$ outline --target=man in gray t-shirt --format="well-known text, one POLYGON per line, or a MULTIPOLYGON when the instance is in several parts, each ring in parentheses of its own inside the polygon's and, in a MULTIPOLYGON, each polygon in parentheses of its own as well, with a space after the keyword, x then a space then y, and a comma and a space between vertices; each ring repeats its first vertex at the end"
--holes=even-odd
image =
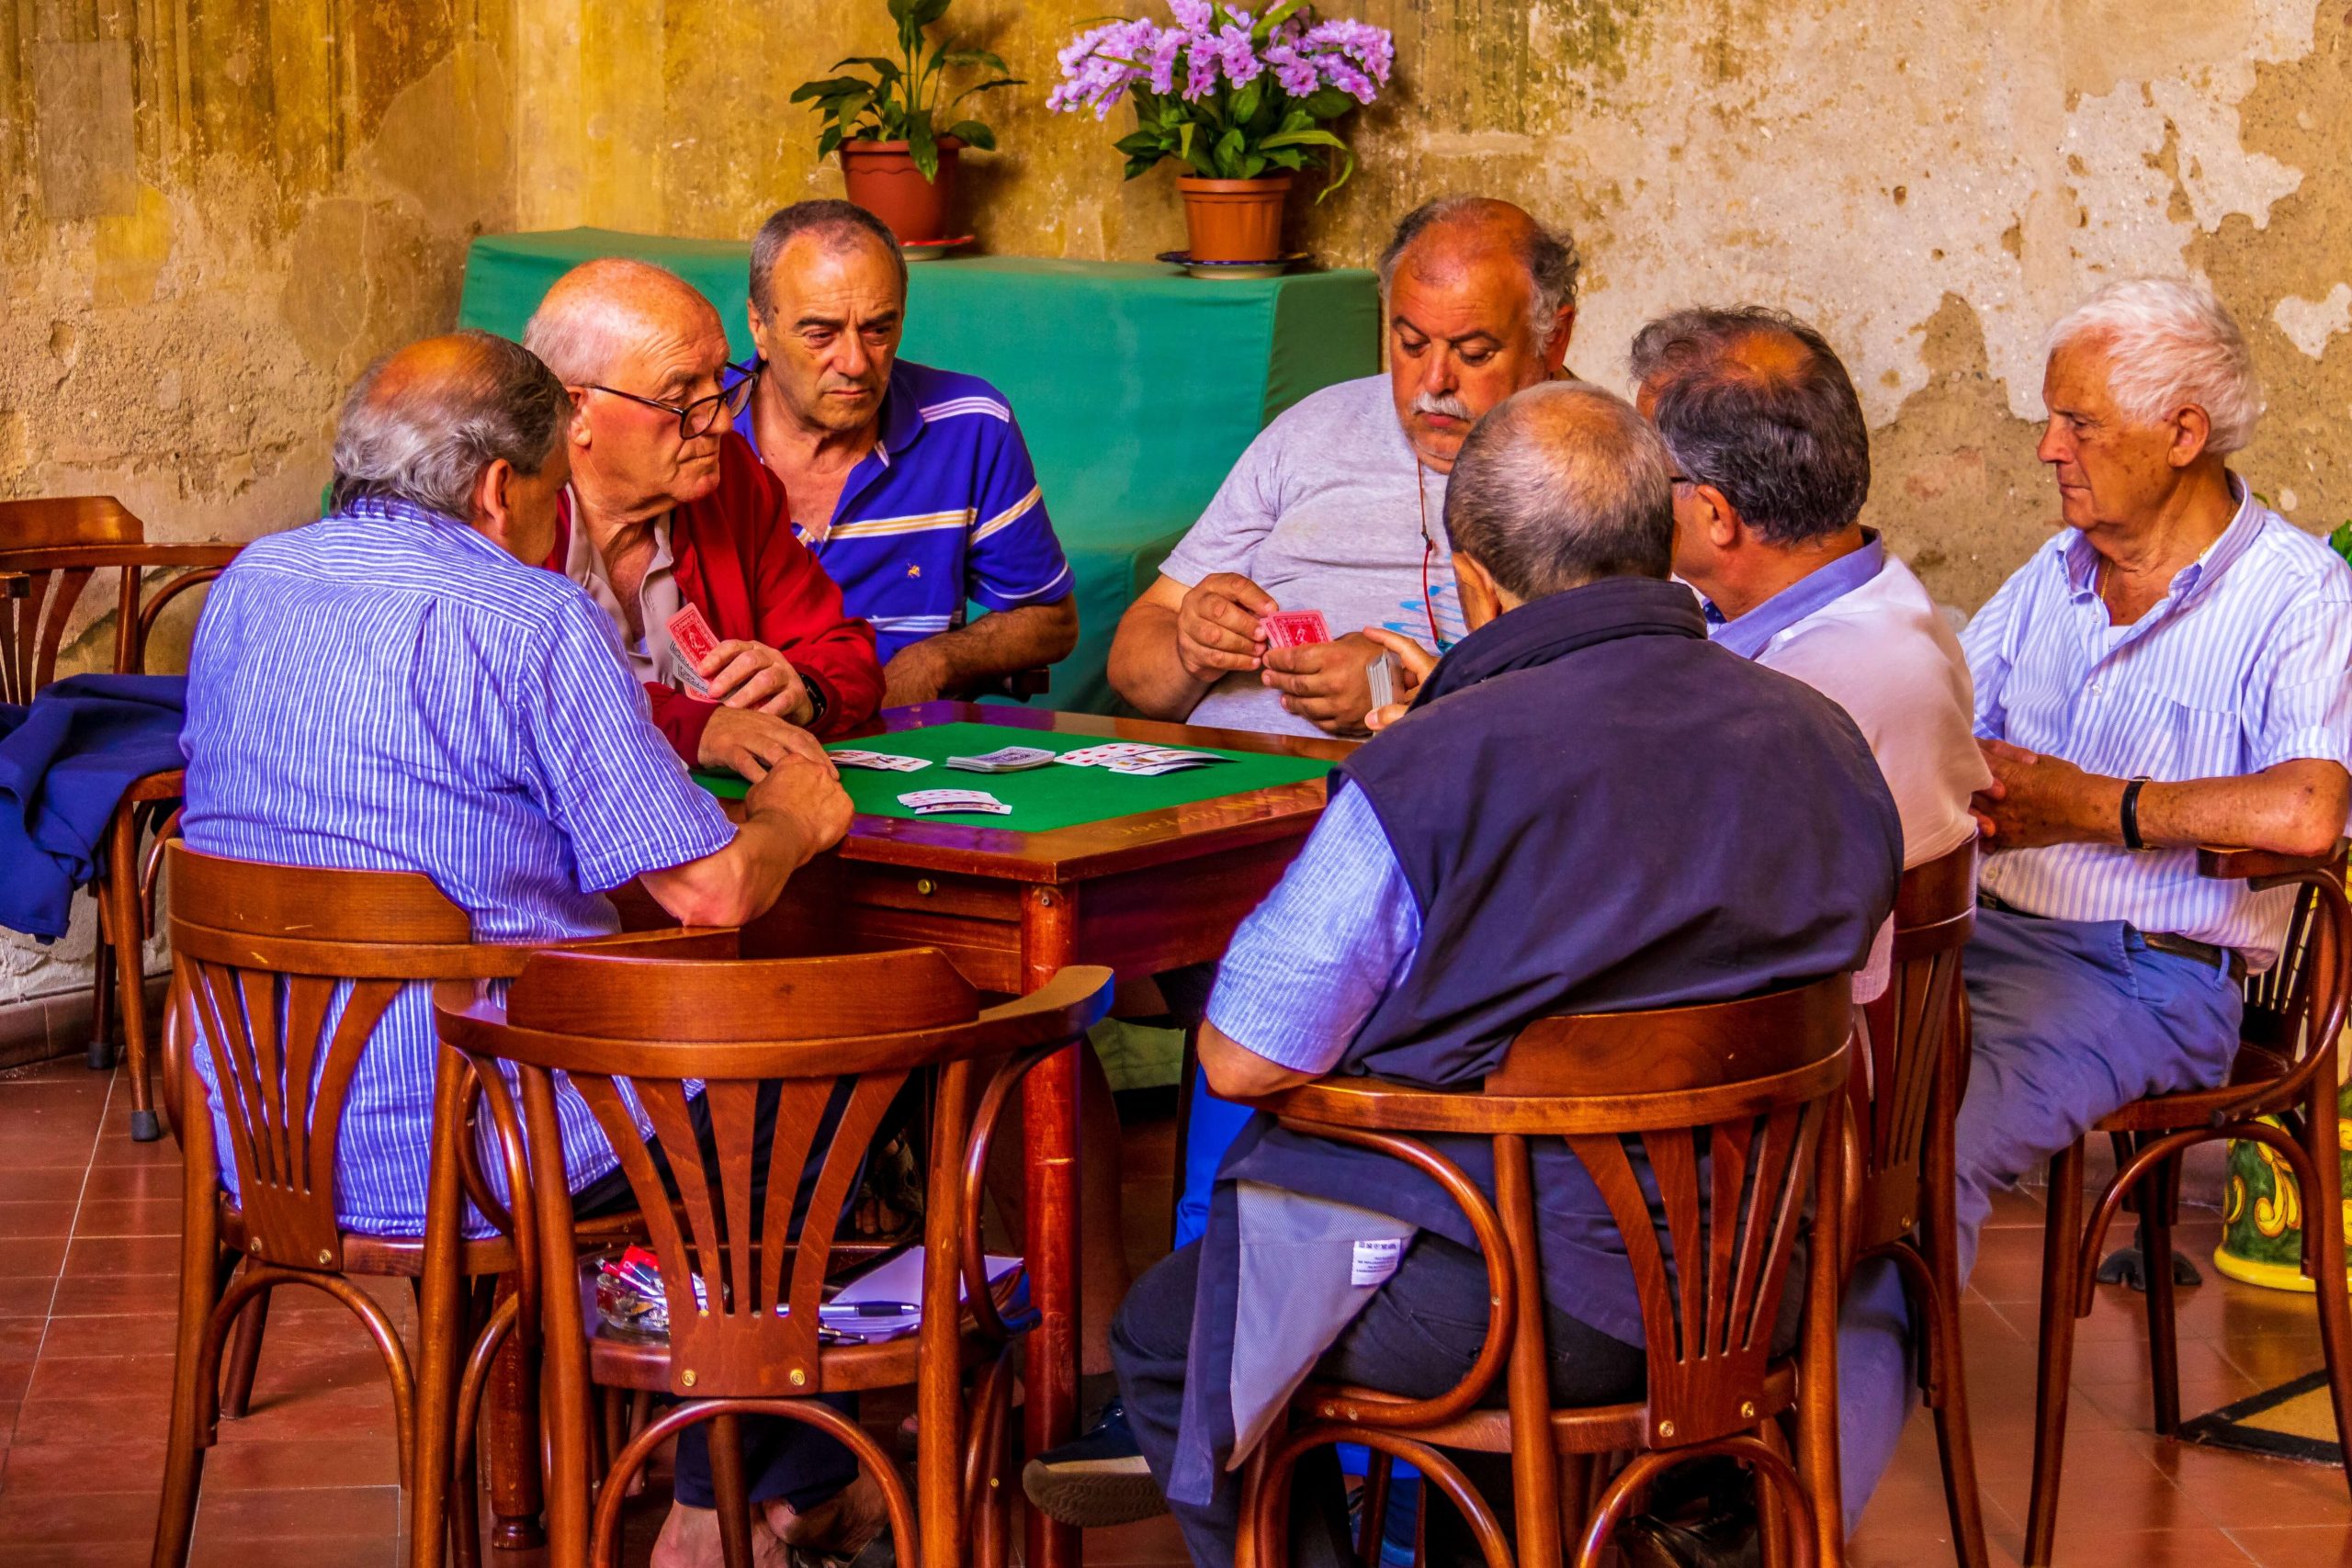
POLYGON ((1384 652, 1369 627, 1442 651, 1463 633, 1442 513, 1448 475, 1461 442, 1479 415, 1515 391, 1559 374, 1574 323, 1575 249, 1515 206, 1484 198, 1449 197, 1427 204, 1403 220, 1380 262, 1387 323, 1388 373, 1325 388, 1282 414, 1252 443, 1149 590, 1123 617, 1110 658, 1110 679, 1122 696, 1148 716, 1265 732, 1362 736, 1370 696, 1365 669, 1384 652), (1305 648, 1270 649, 1260 622, 1275 609, 1321 611, 1336 640, 1305 648))

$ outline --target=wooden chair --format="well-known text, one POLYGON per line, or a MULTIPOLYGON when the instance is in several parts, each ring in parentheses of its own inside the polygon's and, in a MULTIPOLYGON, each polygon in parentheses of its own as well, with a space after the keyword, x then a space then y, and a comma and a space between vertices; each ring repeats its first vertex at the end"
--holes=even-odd
MULTIPOLYGON (((372 1032, 396 997, 413 984, 489 981, 520 973, 528 950, 473 942, 469 918, 420 874, 308 870, 216 857, 168 843, 174 987, 166 1024, 166 1075, 185 1162, 181 1286, 170 1438, 153 1561, 160 1568, 186 1562, 206 1450, 216 1439, 223 1348, 233 1325, 240 1341, 229 1381, 241 1414, 269 1292, 289 1285, 319 1290, 350 1309, 376 1342, 391 1382, 404 1483, 412 1474, 418 1371, 386 1311, 354 1281, 363 1277, 420 1279, 428 1255, 426 1238, 365 1235, 344 1230, 335 1217, 334 1179, 345 1100, 372 1032), (225 1190, 209 1098, 186 1056, 196 1048, 208 1052, 220 1092, 241 1186, 233 1200, 225 1190), (333 998, 346 987, 349 999, 335 1016, 333 998)), ((459 1160, 469 1074, 451 1053, 444 1053, 435 1084, 435 1165, 459 1160)), ((469 1333, 464 1315, 428 1297, 420 1303, 420 1359, 429 1378, 454 1365, 469 1333)), ((517 1248, 504 1236, 464 1241, 457 1252, 467 1275, 492 1276, 518 1270, 517 1248)), ((622 939, 632 944, 684 943, 699 952, 719 932, 671 932, 622 939)), ((417 1517, 439 1522, 442 1498, 412 1494, 417 1517)), ((504 1214, 476 1171, 468 1184, 488 1213, 504 1214)), ((449 1245, 457 1246, 456 1205, 450 1204, 449 1245)))
MULTIPOLYGON (((232 545, 167 545, 145 543, 141 522, 112 497, 86 496, 0 502, 0 576, 17 574, 0 601, 0 702, 26 703, 52 682, 66 625, 91 577, 101 569, 119 571, 112 673, 144 673, 149 642, 161 614, 179 596, 218 577, 239 547, 232 545), (154 569, 178 569, 151 590, 143 575, 154 569)), ((127 791, 107 828, 107 869, 97 891, 100 929, 93 982, 93 1030, 87 1055, 93 1070, 110 1070, 115 1061, 110 1014, 118 1011, 130 1065, 132 1136, 145 1142, 161 1135, 150 1087, 150 1049, 140 952, 149 926, 137 879, 141 834, 175 808, 185 784, 182 770, 170 770, 139 779, 127 791)))
POLYGON ((956 1568, 969 1559, 998 1568, 1009 1540, 1010 1329, 986 1280, 979 1214, 990 1134, 1026 1072, 1104 1015, 1113 986, 1107 968, 1069 967, 1032 995, 989 1010, 937 949, 839 957, 715 964, 541 955, 526 966, 505 1004, 441 1009, 442 1037, 471 1059, 509 1161, 533 1172, 527 1223, 543 1256, 549 1560, 612 1564, 627 1488, 656 1445, 692 1423, 712 1422, 713 1479, 727 1562, 749 1565, 750 1523, 737 1435, 742 1415, 779 1416, 826 1430, 854 1451, 885 1491, 899 1563, 956 1568), (876 1122, 912 1071, 935 1068, 925 1219, 924 1328, 914 1337, 869 1345, 826 1343, 817 1319, 842 1208, 876 1122), (621 1337, 596 1322, 591 1269, 572 1290, 560 1283, 576 1254, 552 1074, 579 1091, 621 1158, 661 1262, 671 1326, 667 1339, 621 1337), (913 1501, 881 1445, 817 1394, 913 1385, 922 1435, 913 1501), (677 1397, 623 1446, 599 1481, 590 1464, 593 1384, 677 1397), (687 1079, 704 1080, 715 1153, 707 1169, 688 1112, 687 1079), (674 1196, 650 1157, 631 1100, 641 1106, 671 1170, 674 1196), (755 1098, 763 1079, 781 1086, 773 1127, 756 1125, 755 1098), (968 1444, 960 1378, 980 1372, 968 1444), (755 1198, 753 1164, 763 1150, 774 1175, 755 1198), (977 1070, 1012 1052, 977 1097, 977 1070), (814 1178, 804 1215, 793 1213, 804 1172, 814 1178), (519 1069, 519 1111, 500 1073, 519 1069))
POLYGON ((1987 1553, 1966 1403, 1955 1208, 1953 1123, 1965 1081, 1967 1034, 1962 1020, 1962 953, 1974 927, 1976 842, 1971 841, 1904 874, 1897 897, 1891 974, 1886 992, 1860 1008, 1863 1025, 1849 1082, 1849 1213, 1847 1235, 1854 1263, 1883 1258, 1896 1266, 1921 1335, 1920 1380, 1925 1403, 1934 1414, 1956 1558, 1963 1568, 1985 1568, 1987 1553))
MULTIPOLYGON (((1299 1455, 1317 1446, 1351 1442, 1412 1463, 1464 1513, 1491 1568, 1557 1568, 1570 1541, 1579 1568, 1600 1564, 1616 1527, 1646 1486, 1672 1467, 1701 1456, 1731 1455, 1756 1472, 1776 1549, 1806 1564, 1841 1559, 1834 1359, 1840 1248, 1838 1202, 1814 1210, 1802 1348, 1792 1357, 1770 1354, 1792 1260, 1813 1191, 1840 1192, 1844 1141, 1838 1132, 1852 1023, 1849 976, 1806 987, 1729 1003, 1644 1012, 1549 1018, 1528 1026, 1480 1092, 1422 1092, 1365 1078, 1323 1079, 1256 1102, 1293 1130, 1393 1155, 1438 1181, 1467 1214, 1487 1262, 1490 1300, 1487 1339, 1478 1361, 1455 1387, 1436 1398, 1408 1402, 1374 1389, 1308 1384, 1292 1400, 1293 1430, 1266 1437, 1246 1479, 1239 1560, 1254 1568, 1282 1568, 1287 1554, 1288 1482, 1299 1455), (1599 1408, 1551 1408, 1529 1143, 1562 1136, 1602 1192, 1626 1242, 1647 1337, 1648 1384, 1642 1400, 1599 1408), (1445 1449, 1510 1453, 1516 1510, 1515 1545, 1445 1449), (1441 1133, 1492 1139, 1496 1176, 1494 1202, 1420 1138, 1441 1133), (1592 1460, 1619 1452, 1634 1457, 1596 1493, 1592 1460), (1792 1466, 1775 1421, 1793 1413, 1800 1463, 1792 1466), (1646 1201, 1638 1149, 1663 1201, 1661 1216, 1646 1201)), ((1386 1464, 1375 1458, 1364 1560, 1375 1562, 1386 1464)))
POLYGON ((2146 1303, 2155 1430, 2163 1438, 2177 1434, 2179 1414, 2172 1244, 2181 1156, 2197 1143, 2242 1139, 2264 1144, 2288 1166, 2305 1200, 2302 1269, 2312 1279, 2347 1483, 2352 1485, 2352 1301, 2346 1301, 2345 1236, 2339 1219, 2338 1045, 2352 989, 2352 911, 2346 896, 2346 847, 2327 857, 2301 859, 2253 851, 2199 850, 2199 874, 2218 880, 2245 880, 2255 889, 2300 888, 2277 964, 2245 979, 2242 1042, 2228 1082, 2218 1089, 2152 1097, 2125 1106, 2097 1125, 2129 1151, 2083 1223, 2084 1143, 2080 1139, 2051 1159, 2041 1314, 2034 1464, 2024 1561, 2038 1567, 2050 1562, 2056 1522, 2075 1321, 2092 1310, 2096 1269, 2110 1223, 2128 1198, 2136 1203, 2145 1242, 2146 1303))

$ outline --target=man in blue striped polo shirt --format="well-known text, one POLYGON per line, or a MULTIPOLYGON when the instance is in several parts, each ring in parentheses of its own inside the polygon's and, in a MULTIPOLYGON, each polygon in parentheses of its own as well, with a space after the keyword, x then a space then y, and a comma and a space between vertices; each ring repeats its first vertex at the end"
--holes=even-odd
MULTIPOLYGON (((2241 976, 2277 963, 2293 893, 2199 877, 2196 846, 2224 843, 2300 856, 2324 853, 2345 830, 2352 776, 2352 570, 2325 546, 2262 505, 2227 463, 2250 439, 2263 403, 2242 333, 2206 287, 2183 280, 2140 279, 2109 286, 2052 329, 2043 391, 2049 420, 2037 454, 2053 470, 2065 526, 1995 593, 1962 636, 1974 683, 1975 729, 1996 782, 1974 799, 1986 835, 1978 923, 1962 966, 1973 1020, 1973 1067, 1956 1128, 1960 1274, 1966 1279, 1992 1198, 2134 1099, 2223 1083, 2240 1042, 2241 976)), ((1885 1468, 1915 1389, 1900 1289, 1891 1272, 1849 1296, 1841 1322, 1842 1474, 1849 1524, 1885 1468)))
POLYGON ((737 426, 784 485, 795 530, 842 591, 848 612, 872 623, 884 669, 886 706, 988 692, 1014 673, 1054 664, 1074 649, 1078 633, 1072 575, 1052 527, 1031 460, 1006 400, 984 379, 898 359, 907 297, 905 263, 888 227, 848 201, 808 200, 779 209, 763 226, 752 245, 749 316, 760 363, 748 418, 737 426), (989 612, 967 624, 968 602, 989 612))

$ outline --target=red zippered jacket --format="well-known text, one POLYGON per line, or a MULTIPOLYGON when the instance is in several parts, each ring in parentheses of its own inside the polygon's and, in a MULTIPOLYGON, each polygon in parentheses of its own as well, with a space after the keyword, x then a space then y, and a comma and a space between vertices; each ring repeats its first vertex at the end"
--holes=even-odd
MULTIPOLYGON (((674 576, 684 601, 701 609, 719 639, 752 639, 783 651, 804 681, 822 689, 827 712, 816 733, 831 737, 867 723, 879 708, 883 682, 872 628, 865 620, 847 615, 840 590, 791 530, 783 486, 739 434, 721 437, 720 482, 708 496, 674 510, 670 528, 674 576)), ((697 763, 700 739, 716 705, 666 686, 646 682, 653 720, 688 764, 697 763)), ((561 572, 569 552, 572 499, 568 489, 559 501, 560 526, 547 568, 561 572)))

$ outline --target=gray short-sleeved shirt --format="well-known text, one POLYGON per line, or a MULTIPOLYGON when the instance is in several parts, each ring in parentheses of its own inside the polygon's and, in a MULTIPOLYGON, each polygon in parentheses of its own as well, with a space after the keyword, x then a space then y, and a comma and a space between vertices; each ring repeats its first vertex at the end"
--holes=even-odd
MULTIPOLYGON (((1334 637, 1381 626, 1430 643, 1421 581, 1425 544, 1434 542, 1429 563, 1429 592, 1444 645, 1462 637, 1464 628, 1442 516, 1447 478, 1421 466, 1396 419, 1388 378, 1374 376, 1323 388, 1282 414, 1251 443, 1201 517, 1161 567, 1165 575, 1188 587, 1216 572, 1238 573, 1263 588, 1283 608, 1322 611, 1334 637)), ((1188 722, 1265 732, 1319 735, 1315 726, 1283 710, 1276 694, 1253 671, 1230 674, 1203 697, 1188 722)))

